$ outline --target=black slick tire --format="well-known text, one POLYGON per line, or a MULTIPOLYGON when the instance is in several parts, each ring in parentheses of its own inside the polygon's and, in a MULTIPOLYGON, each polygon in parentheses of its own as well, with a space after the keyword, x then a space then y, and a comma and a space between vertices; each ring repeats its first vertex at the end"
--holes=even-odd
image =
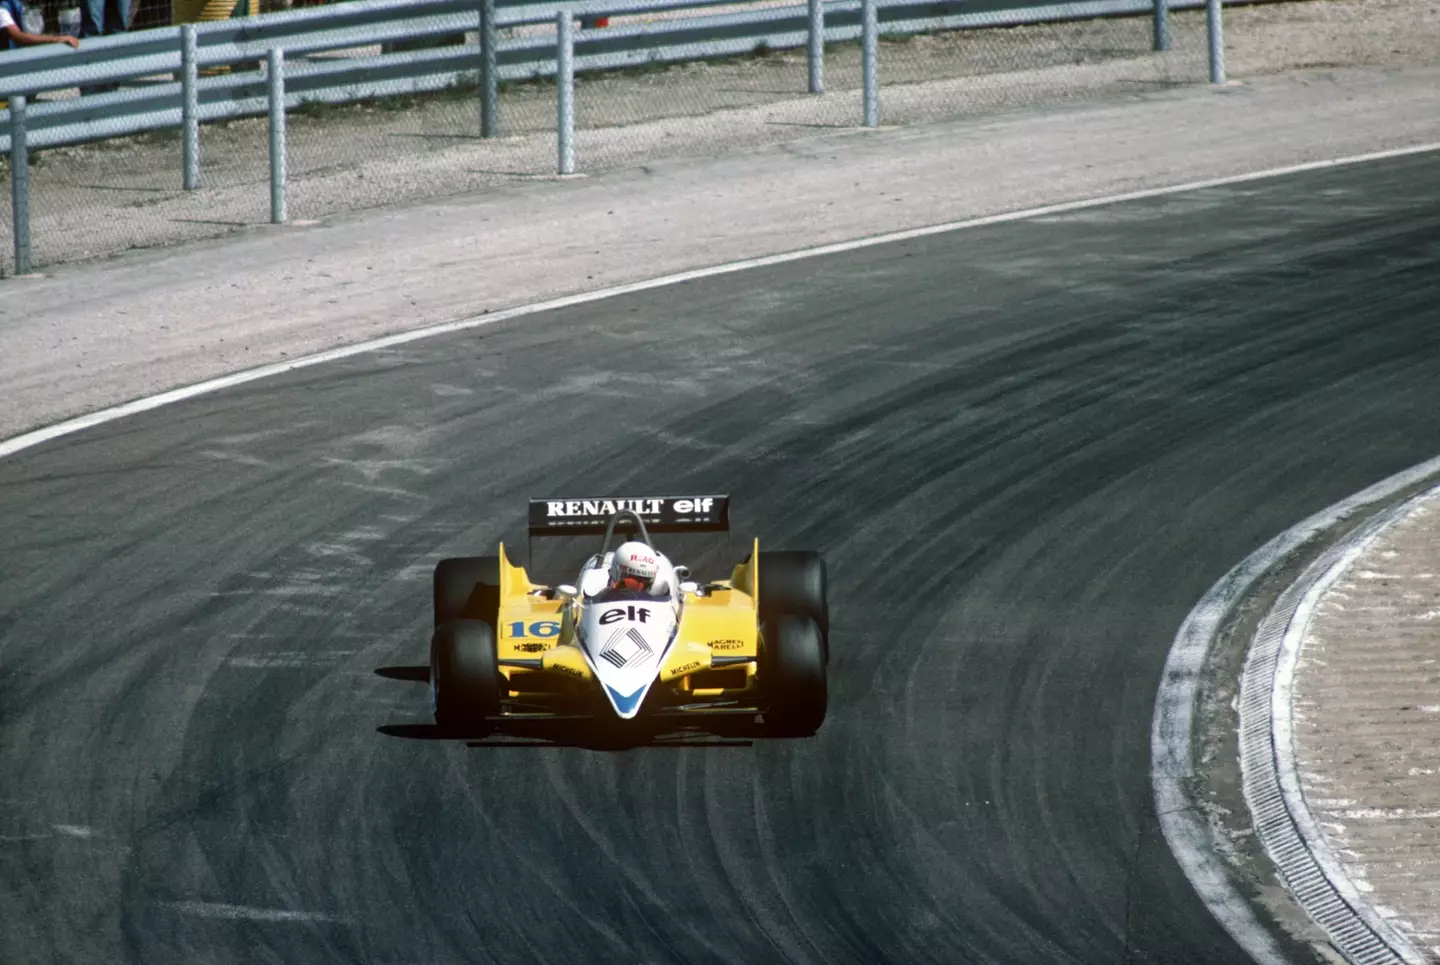
POLYGON ((759 619, 762 624, 782 614, 803 614, 813 620, 819 629, 827 659, 829 626, 827 570, 823 559, 818 552, 804 550, 760 551, 759 558, 759 619))
POLYGON ((499 558, 494 556, 449 558, 440 560, 435 567, 433 579, 434 628, 454 619, 473 619, 488 622, 493 628, 498 617, 499 595, 499 558))
POLYGON ((432 705, 436 722, 443 730, 456 736, 483 737, 493 729, 490 719, 500 716, 500 676, 497 663, 494 631, 487 622, 476 620, 459 619, 447 621, 435 629, 431 640, 430 673, 432 705))
POLYGON ((781 614, 771 618, 762 628, 761 683, 765 693, 764 721, 766 729, 773 737, 809 737, 818 731, 826 716, 828 699, 826 663, 821 632, 814 620, 803 614, 781 614))

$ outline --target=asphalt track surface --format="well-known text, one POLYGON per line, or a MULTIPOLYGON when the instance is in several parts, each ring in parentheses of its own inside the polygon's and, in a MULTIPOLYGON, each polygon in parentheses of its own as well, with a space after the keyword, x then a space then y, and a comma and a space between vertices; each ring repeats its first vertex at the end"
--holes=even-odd
POLYGON ((118 421, 0 461, 0 775, 0 962, 723 962, 1226 963, 1246 960, 1194 895, 1159 835, 1148 781, 1150 720, 1161 667, 1178 624, 1215 578, 1274 534, 1368 484, 1440 452, 1440 165, 1425 155, 969 230, 658 289, 308 369, 118 421), (477 744, 435 738, 424 681, 432 562, 519 536, 526 496, 728 490, 742 535, 825 551, 832 568, 831 718, 811 741, 753 741, 743 728, 677 745, 616 750, 527 739, 477 744))

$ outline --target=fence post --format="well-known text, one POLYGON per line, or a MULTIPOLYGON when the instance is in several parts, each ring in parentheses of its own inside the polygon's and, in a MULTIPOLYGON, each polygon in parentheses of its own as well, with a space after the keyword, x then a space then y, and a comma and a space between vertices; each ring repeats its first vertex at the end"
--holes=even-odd
POLYGON ((1153 31, 1153 50, 1158 51, 1164 51, 1169 50, 1170 46, 1168 27, 1168 0, 1154 0, 1153 31))
POLYGON ((480 82, 481 96, 481 137, 492 138, 497 135, 498 103, 498 84, 496 50, 495 0, 482 0, 480 12, 480 34, 479 38, 481 58, 480 82))
POLYGON ((26 96, 13 94, 10 98, 11 143, 10 154, 15 273, 19 276, 31 272, 31 253, 29 215, 28 150, 26 127, 26 96))
POLYGON ((813 94, 823 93, 824 53, 824 0, 808 0, 808 91, 813 94))
POLYGON ((269 143, 271 210, 271 223, 277 224, 284 223, 287 219, 285 193, 286 171, 285 143, 286 139, 285 122, 284 52, 279 48, 270 48, 267 53, 268 106, 269 110, 269 143))
POLYGON ((557 13, 557 110, 558 174, 567 175, 574 173, 574 92, 573 59, 574 33, 572 16, 568 9, 563 9, 557 13))
POLYGON ((192 23, 186 23, 181 28, 183 158, 183 186, 185 190, 196 190, 199 186, 199 135, 198 102, 198 48, 196 26, 192 23))
POLYGON ((1207 0, 1207 18, 1209 53, 1209 63, 1210 83, 1215 84, 1225 84, 1225 77, 1222 12, 1221 0, 1207 0))
POLYGON ((863 110, 864 114, 863 123, 866 127, 878 127, 878 91, 877 68, 878 28, 877 0, 862 0, 863 110))

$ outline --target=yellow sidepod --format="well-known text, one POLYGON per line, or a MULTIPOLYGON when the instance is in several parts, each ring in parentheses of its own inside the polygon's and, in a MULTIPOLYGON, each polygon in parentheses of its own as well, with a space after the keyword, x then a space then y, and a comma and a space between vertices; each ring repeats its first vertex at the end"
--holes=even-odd
POLYGON ((712 665, 713 652, 709 646, 698 642, 678 640, 667 656, 658 678, 662 682, 668 682, 701 670, 708 670, 712 665))
POLYGON ((718 696, 752 687, 758 650, 757 601, 754 591, 758 573, 758 540, 753 546, 750 560, 735 567, 730 580, 711 584, 706 595, 687 594, 677 634, 677 642, 666 662, 660 678, 667 681, 683 678, 681 690, 699 696, 718 696))
MULTIPOLYGON (((511 683, 513 690, 517 676, 537 672, 542 658, 558 641, 561 634, 563 601, 532 595, 532 591, 542 588, 530 581, 524 568, 511 562, 502 542, 499 547, 499 607, 496 626, 497 654, 501 672, 511 683), (536 666, 516 666, 506 662, 519 660, 536 666)), ((573 653, 583 668, 584 660, 577 650, 573 653)))
POLYGON ((542 656, 542 670, 555 671, 580 679, 587 680, 593 679, 593 673, 580 649, 570 645, 561 645, 546 651, 542 656))
POLYGON ((687 594, 677 634, 677 640, 702 644, 716 657, 732 657, 747 656, 753 659, 757 652, 758 597, 755 591, 758 574, 758 540, 754 542, 749 561, 736 565, 730 580, 711 584, 707 596, 687 594))

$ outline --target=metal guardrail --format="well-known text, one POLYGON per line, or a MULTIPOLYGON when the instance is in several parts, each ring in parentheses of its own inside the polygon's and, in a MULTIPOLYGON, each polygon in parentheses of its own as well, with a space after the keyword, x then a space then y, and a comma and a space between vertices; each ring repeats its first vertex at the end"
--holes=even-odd
MULTIPOLYGON (((340 104, 475 85, 477 92, 477 127, 483 137, 495 136, 499 81, 556 77, 561 173, 574 170, 565 99, 573 97, 566 71, 601 71, 656 63, 715 58, 768 49, 807 48, 810 93, 822 93, 824 43, 861 40, 864 48, 863 124, 879 124, 875 49, 879 36, 1147 14, 1154 16, 1154 49, 1168 48, 1167 10, 1206 6, 1210 13, 1211 81, 1223 82, 1219 26, 1220 0, 1090 0, 1018 5, 1019 0, 818 0, 732 12, 737 0, 592 0, 496 5, 495 0, 355 0, 332 6, 87 39, 78 51, 58 44, 7 52, 0 59, 0 94, 10 105, 0 112, 0 150, 11 156, 17 273, 28 270, 27 190, 21 161, 27 151, 178 127, 184 131, 184 188, 199 187, 199 124, 267 114, 283 128, 283 111, 309 103, 340 104), (694 14, 600 29, 567 29, 572 22, 653 13, 694 14), (474 33, 476 41, 408 50, 395 48, 404 42, 474 33), (37 101, 36 95, 116 86, 120 89, 37 101), (551 31, 499 31, 554 23, 551 31), (217 66, 228 70, 208 77, 201 72, 217 66)), ((272 135, 272 198, 272 220, 283 220, 283 141, 272 135)))
MULTIPOLYGON (((196 68, 262 64, 271 48, 284 49, 287 60, 287 107, 309 102, 333 104, 429 92, 478 82, 484 70, 483 43, 347 57, 317 56, 356 48, 482 31, 485 4, 476 0, 358 0, 329 7, 194 25, 196 68)), ((78 52, 56 45, 9 52, 0 60, 0 98, 23 94, 32 99, 27 119, 31 148, 60 146, 180 126, 183 101, 183 28, 172 27, 87 40, 78 52), (33 97, 44 92, 127 83, 138 85, 121 91, 35 103, 33 97)), ((735 55, 763 47, 783 50, 807 45, 813 13, 806 5, 764 8, 738 13, 706 14, 707 8, 734 4, 735 0, 583 0, 579 2, 493 7, 495 29, 553 23, 563 9, 582 19, 693 10, 695 17, 577 32, 574 69, 581 72, 735 55)), ((889 35, 1152 13, 1168 5, 1158 0, 1088 0, 1016 7, 1013 0, 882 0, 877 5, 878 30, 889 35)), ((265 77, 257 68, 197 79, 197 116, 200 123, 267 114, 265 77)), ((494 61, 499 81, 555 76, 557 37, 551 35, 507 37, 496 43, 494 61)), ((854 41, 861 32, 860 0, 824 0, 819 6, 822 42, 854 41)), ((0 152, 9 152, 9 110, 0 110, 0 152)), ((1169 2, 1171 10, 1202 6, 1204 0, 1169 2)))

